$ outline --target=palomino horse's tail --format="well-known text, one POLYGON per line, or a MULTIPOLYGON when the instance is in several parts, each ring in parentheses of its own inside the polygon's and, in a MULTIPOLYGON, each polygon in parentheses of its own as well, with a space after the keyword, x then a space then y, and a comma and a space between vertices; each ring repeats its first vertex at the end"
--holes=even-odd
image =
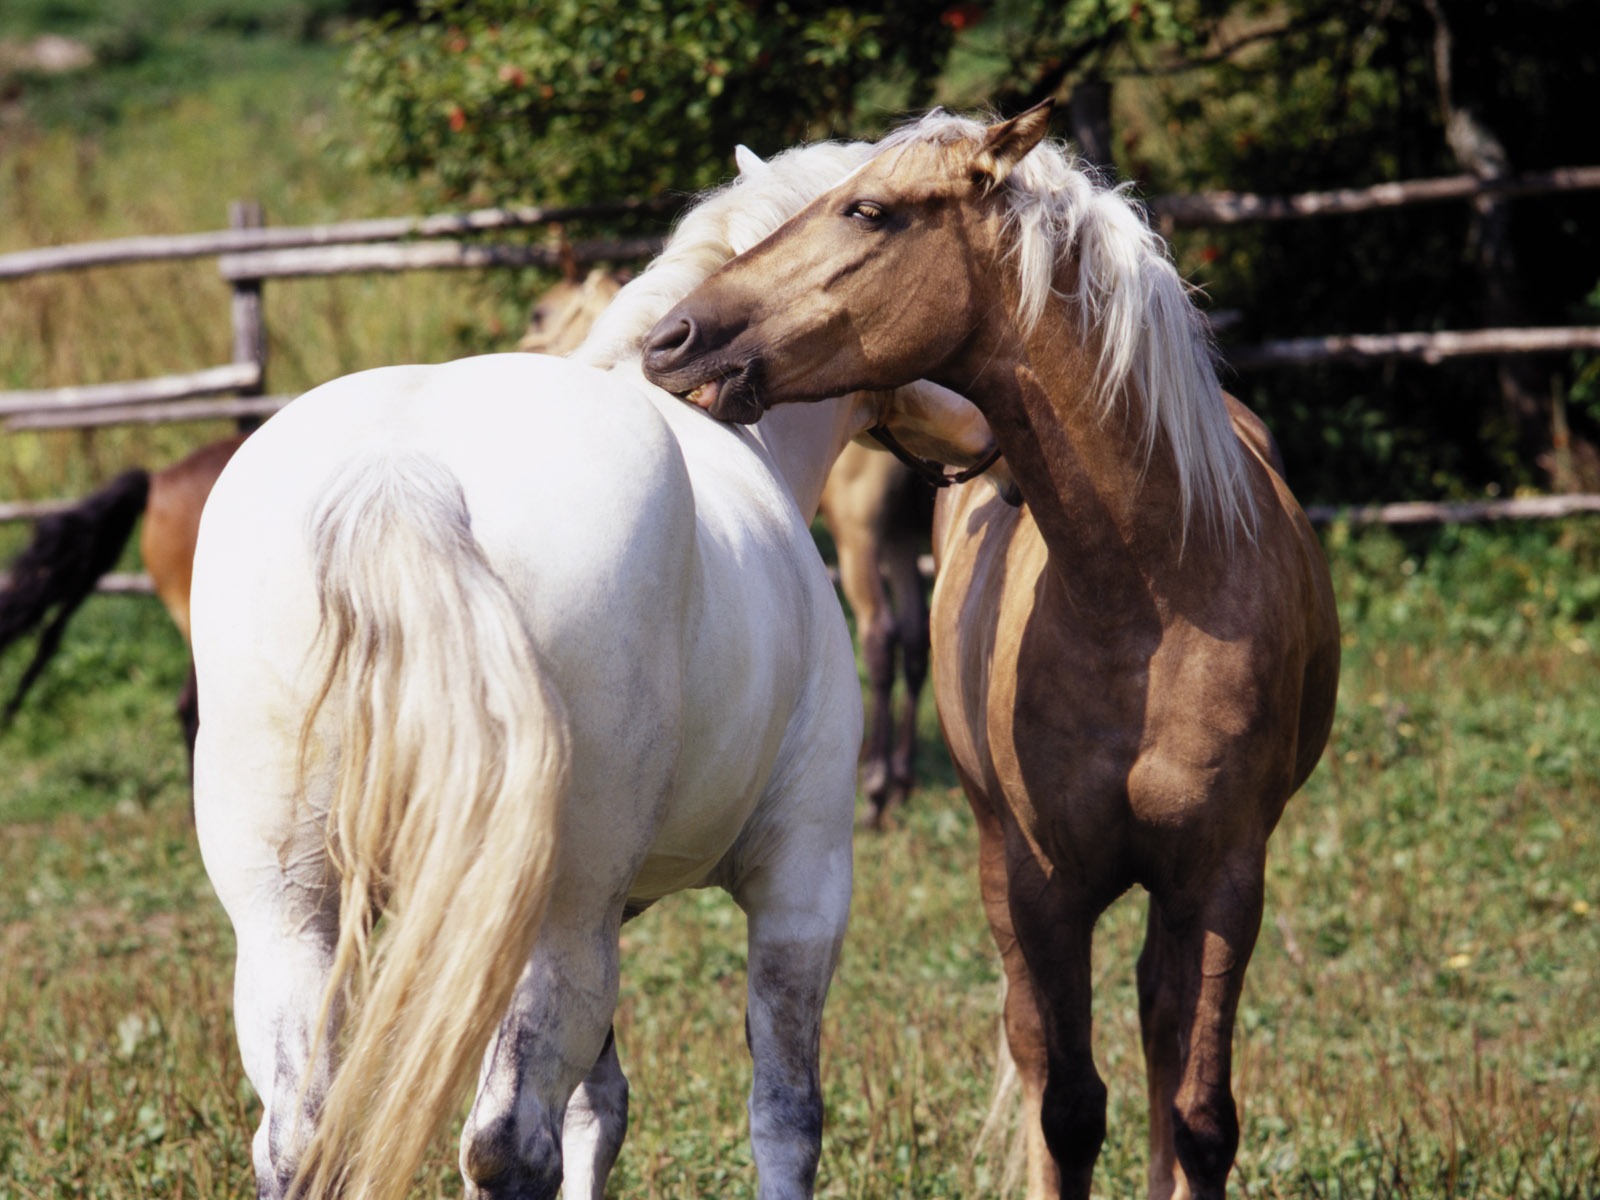
POLYGON ((0 651, 42 624, 35 653, 5 706, 1 720, 9 722, 58 647, 67 622, 101 579, 116 563, 147 503, 150 479, 146 470, 130 469, 73 508, 38 520, 32 542, 11 564, 9 579, 0 593, 0 651))
POLYGON ((300 1165, 295 1195, 360 1200, 403 1196, 432 1136, 454 1110, 502 1016, 533 946, 550 890, 558 821, 568 778, 570 750, 565 709, 543 671, 516 604, 472 535, 465 495, 444 465, 423 456, 375 455, 347 472, 318 505, 310 524, 322 618, 322 686, 301 735, 302 775, 309 781, 320 768, 325 738, 337 738, 338 773, 328 820, 329 845, 341 878, 341 923, 321 1029, 332 1037, 330 1014, 348 1012, 341 1059, 300 1165), (380 912, 387 915, 379 937, 372 928, 380 912))
POLYGON ((1002 976, 1000 995, 1000 1013, 996 1062, 996 1076, 989 1106, 973 1147, 973 1157, 985 1156, 998 1168, 999 1180, 990 1186, 996 1195, 1011 1196, 1021 1183, 1026 1162, 1026 1145, 1021 1133, 1019 1117, 1020 1078, 1006 1033, 1004 1016, 1008 986, 1006 978, 1002 976))

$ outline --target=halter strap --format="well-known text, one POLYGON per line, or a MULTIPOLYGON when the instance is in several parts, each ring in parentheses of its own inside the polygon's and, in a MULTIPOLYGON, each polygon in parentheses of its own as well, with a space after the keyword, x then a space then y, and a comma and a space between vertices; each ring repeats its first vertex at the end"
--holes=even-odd
POLYGON ((998 442, 977 464, 960 471, 947 473, 942 464, 914 455, 897 440, 887 426, 877 424, 866 432, 923 480, 935 488, 943 488, 966 482, 981 475, 997 462, 1002 455, 998 442))

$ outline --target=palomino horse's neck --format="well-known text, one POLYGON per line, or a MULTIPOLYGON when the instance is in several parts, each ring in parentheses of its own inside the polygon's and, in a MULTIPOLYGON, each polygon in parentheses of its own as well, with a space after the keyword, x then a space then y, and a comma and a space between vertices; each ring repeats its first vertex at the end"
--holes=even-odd
MULTIPOLYGON (((1153 578, 1170 578, 1176 565, 1204 555, 1184 555, 1185 519, 1176 467, 1165 445, 1148 446, 1143 416, 1118 398, 1102 405, 1094 349, 1083 344, 1076 313, 1058 293, 1033 331, 1014 340, 1015 354, 997 354, 974 382, 972 395, 983 410, 1049 550, 1054 572, 1071 593, 1082 598, 1081 610, 1127 617, 1147 607, 1153 578)), ((999 305, 992 311, 1015 312, 1014 305, 999 305)))

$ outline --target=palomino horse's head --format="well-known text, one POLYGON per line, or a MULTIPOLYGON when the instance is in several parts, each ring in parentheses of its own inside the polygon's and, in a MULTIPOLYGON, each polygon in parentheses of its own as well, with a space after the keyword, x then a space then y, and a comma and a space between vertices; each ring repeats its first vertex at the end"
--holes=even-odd
POLYGON ((1009 208, 999 185, 1045 135, 1050 107, 1043 104, 967 139, 889 139, 886 149, 808 206, 764 241, 722 268, 663 317, 645 341, 644 370, 653 383, 689 397, 721 419, 749 423, 772 405, 899 385, 918 378, 947 379, 944 368, 958 356, 971 355, 973 331, 985 323, 976 310, 994 303, 994 280, 1009 208))

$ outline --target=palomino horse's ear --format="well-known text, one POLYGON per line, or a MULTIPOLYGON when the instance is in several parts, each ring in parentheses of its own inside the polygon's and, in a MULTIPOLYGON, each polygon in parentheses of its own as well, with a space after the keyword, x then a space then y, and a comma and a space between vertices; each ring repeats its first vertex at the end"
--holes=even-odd
POLYGON ((1046 135, 1054 100, 1048 98, 1018 115, 989 127, 971 165, 974 180, 991 187, 1003 182, 1014 168, 1046 135))
POLYGON ((740 144, 735 147, 735 159, 740 175, 752 179, 758 178, 770 170, 770 166, 746 146, 740 144))

